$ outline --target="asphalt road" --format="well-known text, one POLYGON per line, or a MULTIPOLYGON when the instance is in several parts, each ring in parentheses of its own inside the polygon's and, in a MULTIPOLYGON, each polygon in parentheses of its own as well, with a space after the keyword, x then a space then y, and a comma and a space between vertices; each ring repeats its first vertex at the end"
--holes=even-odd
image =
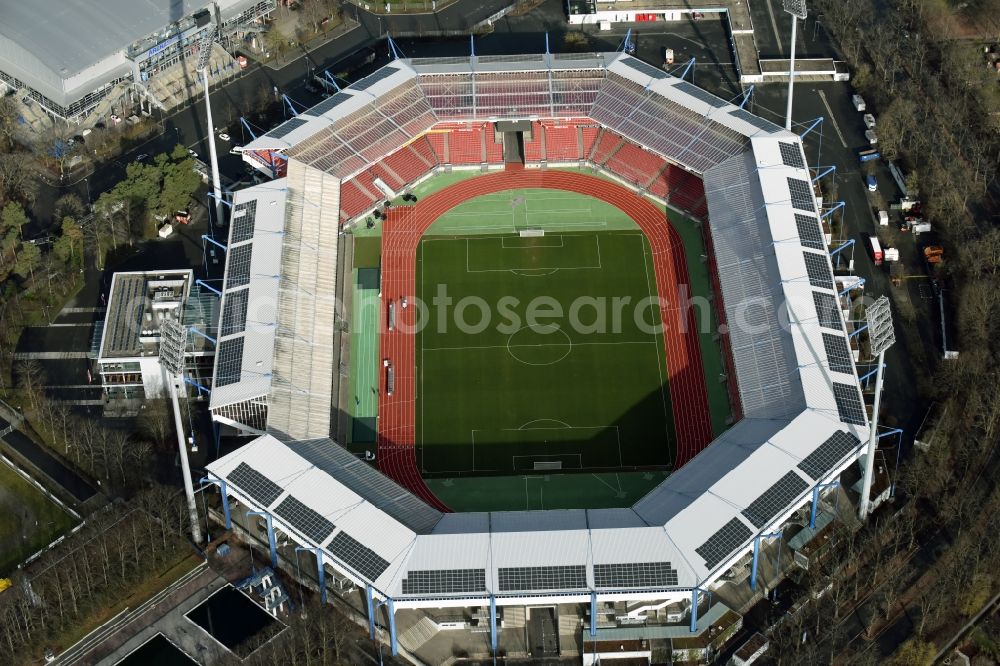
MULTIPOLYGON (((54 457, 36 444, 22 432, 15 429, 3 437, 4 441, 19 454, 44 473, 73 496, 81 504, 94 495, 96 491, 84 480, 54 457)), ((0 431, 6 428, 11 424, 0 417, 0 431)))

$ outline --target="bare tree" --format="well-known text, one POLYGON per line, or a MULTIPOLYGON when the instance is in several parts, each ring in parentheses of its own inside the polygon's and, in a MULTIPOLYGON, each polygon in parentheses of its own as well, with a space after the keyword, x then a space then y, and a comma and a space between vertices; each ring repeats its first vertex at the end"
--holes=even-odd
POLYGON ((32 409, 37 409, 39 404, 44 398, 44 388, 46 379, 44 370, 40 362, 34 359, 26 359, 17 362, 15 368, 18 384, 23 389, 29 400, 32 409))
POLYGON ((145 401, 138 420, 138 426, 141 433, 150 439, 153 446, 158 448, 163 447, 173 433, 172 409, 169 400, 163 397, 158 397, 145 401))

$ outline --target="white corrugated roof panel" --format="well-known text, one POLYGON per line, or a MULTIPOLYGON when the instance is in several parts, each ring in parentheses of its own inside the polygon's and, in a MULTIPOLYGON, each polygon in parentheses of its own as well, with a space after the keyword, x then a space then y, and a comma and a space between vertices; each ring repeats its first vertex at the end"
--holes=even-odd
MULTIPOLYGON (((250 239, 230 243, 226 252, 226 268, 221 286, 223 290, 222 307, 224 312, 229 294, 244 289, 248 291, 245 321, 241 331, 220 337, 220 345, 224 340, 244 339, 239 381, 227 383, 217 382, 210 396, 210 409, 258 398, 267 394, 271 385, 273 351, 276 332, 275 318, 279 294, 279 279, 287 192, 285 179, 280 179, 235 192, 232 205, 252 204, 253 227, 250 239), (237 269, 249 272, 245 283, 228 289, 231 270, 236 271, 230 260, 238 251, 241 255, 249 250, 236 248, 250 248, 250 263, 237 269)), ((239 229, 246 230, 234 220, 230 226, 230 240, 239 229)), ((218 371, 220 359, 217 354, 215 375, 220 376, 218 371)))
POLYGON ((569 530, 534 532, 493 532, 491 539, 491 551, 494 567, 515 567, 553 566, 586 564, 589 560, 589 538, 586 530, 569 530))

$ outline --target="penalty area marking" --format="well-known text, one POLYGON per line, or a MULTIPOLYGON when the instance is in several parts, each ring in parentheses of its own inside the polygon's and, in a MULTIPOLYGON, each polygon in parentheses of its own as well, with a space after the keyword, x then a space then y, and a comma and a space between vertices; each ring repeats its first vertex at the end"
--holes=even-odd
MULTIPOLYGON (((443 240, 464 240, 466 244, 466 273, 513 272, 521 270, 549 270, 554 272, 560 270, 599 270, 603 268, 600 249, 600 240, 598 236, 590 236, 594 241, 594 246, 596 257, 596 265, 546 266, 511 267, 497 268, 471 268, 471 252, 470 241, 474 240, 478 241, 482 240, 500 238, 502 242, 501 249, 516 249, 504 247, 503 242, 506 236, 482 236, 477 238, 453 239, 439 239, 443 240)), ((553 246, 543 245, 542 247, 555 247, 559 248, 566 247, 565 245, 553 246)), ((518 249, 531 250, 530 246, 518 249)))

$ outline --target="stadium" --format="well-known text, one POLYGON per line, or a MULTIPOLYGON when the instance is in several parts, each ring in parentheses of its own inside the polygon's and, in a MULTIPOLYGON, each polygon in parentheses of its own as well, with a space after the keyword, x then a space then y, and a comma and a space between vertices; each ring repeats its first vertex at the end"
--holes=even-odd
POLYGON ((467 632, 468 656, 578 655, 583 641, 696 634, 712 624, 711 590, 728 579, 757 581, 758 553, 794 514, 815 505, 862 452, 869 422, 855 368, 857 341, 848 336, 844 295, 835 278, 800 137, 622 52, 398 59, 247 144, 244 156, 273 171, 276 180, 234 193, 211 407, 216 422, 255 439, 211 464, 204 483, 218 486, 226 521, 269 543, 273 564, 296 562, 299 550, 313 553, 321 588, 354 594, 372 629, 417 660, 441 661, 431 648, 435 634, 467 632), (419 325, 444 312, 427 285, 454 288, 453 298, 549 297, 562 308, 587 295, 647 299, 643 320, 588 340, 541 323, 466 332, 419 325), (568 485, 556 499, 503 504, 509 479, 599 477, 620 472, 641 475, 648 485, 598 498, 593 485, 568 485), (493 503, 464 502, 465 488, 489 488, 493 503), (528 637, 543 614, 551 639, 528 637), (709 327, 688 299, 708 303, 709 327), (376 332, 364 346, 351 338, 365 329, 376 332), (370 435, 369 448, 347 445, 370 435))

